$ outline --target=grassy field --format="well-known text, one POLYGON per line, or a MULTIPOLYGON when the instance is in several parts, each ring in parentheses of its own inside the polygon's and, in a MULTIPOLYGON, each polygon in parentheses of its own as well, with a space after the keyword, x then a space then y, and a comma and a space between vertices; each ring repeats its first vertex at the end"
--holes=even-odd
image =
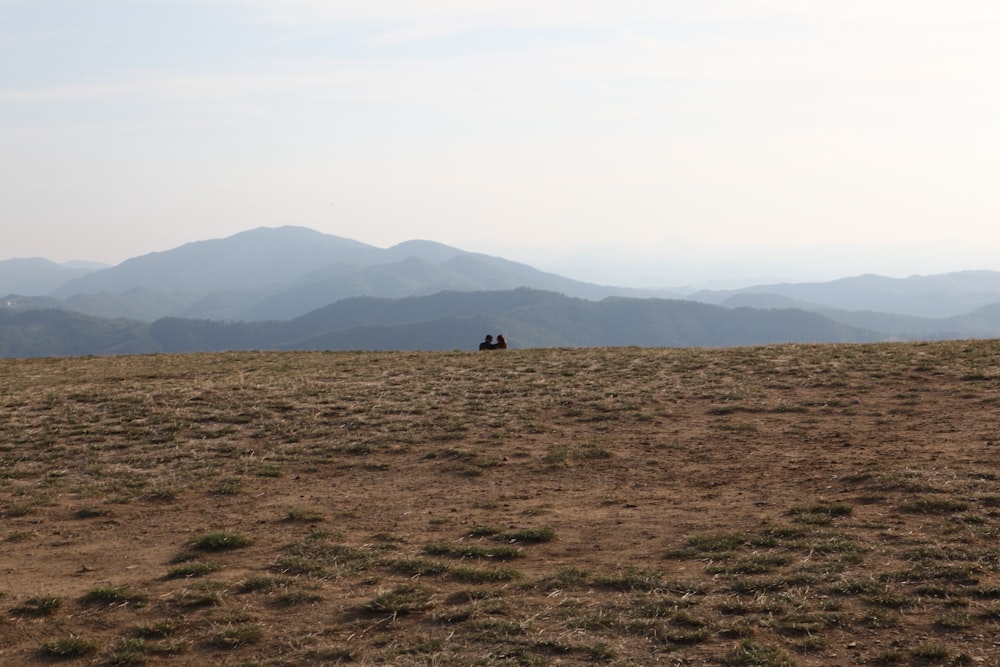
POLYGON ((255 353, 56 359, 0 360, 0 664, 113 665, 1000 665, 1000 341, 701 349, 514 350, 490 353, 255 353))

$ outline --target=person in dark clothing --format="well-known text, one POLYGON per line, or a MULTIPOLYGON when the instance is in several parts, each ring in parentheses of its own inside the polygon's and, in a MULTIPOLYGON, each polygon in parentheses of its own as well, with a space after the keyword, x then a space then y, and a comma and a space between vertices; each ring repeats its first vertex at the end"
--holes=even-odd
POLYGON ((492 349, 507 349, 507 343, 505 337, 501 334, 497 336, 496 344, 495 342, 492 349))
POLYGON ((484 341, 479 344, 479 351, 485 350, 489 350, 494 349, 493 339, 492 335, 487 335, 484 341))

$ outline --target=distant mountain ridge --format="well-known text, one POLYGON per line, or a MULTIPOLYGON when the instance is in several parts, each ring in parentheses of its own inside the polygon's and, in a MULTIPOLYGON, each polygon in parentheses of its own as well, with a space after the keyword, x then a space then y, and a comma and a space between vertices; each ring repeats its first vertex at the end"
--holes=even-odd
POLYGON ((225 322, 164 317, 150 324, 133 320, 96 318, 58 310, 11 311, 0 308, 0 356, 61 356, 65 355, 215 351, 258 349, 293 350, 475 350, 485 333, 504 333, 513 347, 652 346, 692 347, 745 345, 785 342, 868 342, 881 339, 878 333, 838 323, 817 314, 794 309, 777 311, 734 309, 689 301, 611 297, 597 302, 551 292, 521 288, 515 290, 476 292, 441 292, 434 295, 396 299, 349 297, 287 322, 225 322))
POLYGON ((906 278, 891 278, 870 274, 820 283, 788 283, 754 286, 736 290, 704 290, 688 295, 689 299, 722 305, 744 305, 758 307, 768 303, 813 309, 828 308, 857 311, 874 311, 928 318, 944 318, 965 314, 982 306, 1000 302, 1000 272, 988 271, 964 271, 933 276, 913 276, 906 278))
POLYGON ((301 227, 256 228, 224 238, 189 243, 173 249, 132 258, 114 267, 76 263, 58 264, 40 258, 0 260, 0 294, 17 295, 19 304, 28 305, 26 298, 51 297, 47 305, 105 317, 136 317, 150 321, 164 316, 254 320, 289 319, 349 296, 376 296, 392 298, 430 294, 445 290, 504 290, 525 286, 595 300, 611 296, 682 298, 718 305, 760 307, 799 307, 815 311, 869 311, 924 318, 946 318, 967 314, 980 307, 1000 302, 1000 271, 969 271, 894 279, 870 274, 817 283, 785 283, 758 285, 732 290, 634 289, 580 282, 499 257, 463 251, 434 241, 410 240, 386 249, 301 227))
POLYGON ((82 266, 78 263, 60 264, 41 258, 18 258, 0 261, 0 294, 40 295, 47 294, 66 282, 93 272, 97 267, 82 266))
POLYGON ((113 267, 62 265, 40 259, 0 261, 0 316, 0 355, 65 354, 248 348, 309 349, 461 349, 488 331, 508 333, 515 346, 643 345, 660 346, 744 345, 774 342, 847 342, 1000 336, 1000 272, 972 271, 897 279, 867 274, 823 283, 783 283, 732 290, 703 290, 692 293, 624 288, 580 282, 499 257, 465 251, 429 240, 410 240, 386 249, 300 227, 256 228, 226 238, 201 241, 131 259, 113 267), (109 337, 105 345, 96 338, 100 332, 109 337))
POLYGON ((61 300, 47 305, 103 317, 134 317, 149 321, 168 316, 211 319, 264 321, 290 319, 337 300, 356 296, 403 297, 430 294, 445 290, 505 290, 523 286, 558 291, 571 296, 594 299, 610 296, 668 296, 671 292, 593 285, 547 273, 517 262, 478 253, 471 253, 433 241, 411 240, 386 249, 300 227, 257 228, 222 239, 194 242, 169 250, 136 257, 109 268, 70 277, 43 293, 8 289, 7 285, 20 283, 0 281, 0 294, 13 293, 34 298, 43 296, 61 300))
POLYGON ((304 273, 340 262, 370 263, 379 252, 377 247, 299 227, 255 228, 226 238, 194 242, 167 251, 151 253, 127 260, 116 266, 71 280, 52 291, 51 295, 65 298, 76 294, 106 292, 117 294, 136 287, 156 290, 168 295, 202 295, 216 291, 265 289, 276 283, 288 283, 304 273))

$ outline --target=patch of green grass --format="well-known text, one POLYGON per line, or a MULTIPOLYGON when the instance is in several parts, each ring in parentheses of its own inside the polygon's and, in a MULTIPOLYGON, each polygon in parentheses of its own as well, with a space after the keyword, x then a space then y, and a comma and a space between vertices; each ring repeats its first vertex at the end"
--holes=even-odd
POLYGON ((167 619, 139 626, 135 628, 134 633, 135 637, 150 639, 160 639, 170 637, 184 630, 185 626, 183 621, 176 619, 167 619))
POLYGON ((54 640, 43 643, 39 648, 39 652, 43 657, 57 659, 68 659, 84 657, 96 653, 101 646, 95 641, 71 635, 67 637, 54 640))
POLYGON ((550 541, 554 539, 556 535, 554 529, 547 527, 541 527, 539 528, 525 529, 517 531, 504 533, 499 537, 505 541, 513 543, 519 542, 528 543, 541 543, 550 541))
POLYGON ((716 426, 722 430, 740 434, 754 434, 760 432, 760 427, 757 423, 749 422, 735 422, 731 423, 720 423, 716 426))
POLYGON ((141 606, 146 600, 146 595, 133 589, 125 584, 121 586, 100 586, 91 590, 81 598, 81 602, 88 605, 100 606, 141 606))
POLYGON ((793 667, 795 663, 783 650, 777 647, 755 643, 751 639, 746 639, 723 658, 722 664, 727 666, 742 667, 793 667))
POLYGON ((891 609, 904 609, 914 606, 916 602, 910 595, 887 589, 863 597, 865 602, 873 606, 891 609))
POLYGON ((239 586, 239 590, 244 593, 253 592, 271 592, 278 589, 287 587, 296 580, 291 577, 280 575, 257 575, 244 580, 239 586))
POLYGON ((179 640, 155 641, 147 641, 144 645, 144 651, 148 654, 154 656, 171 656, 180 654, 191 650, 191 641, 181 639, 179 640))
POLYGON ((690 645, 703 643, 713 636, 713 631, 707 628, 674 628, 668 626, 662 633, 662 639, 669 645, 690 645))
POLYGON ((1000 622, 1000 606, 986 606, 977 614, 977 618, 987 622, 1000 622))
POLYGON ((585 443, 572 445, 564 443, 551 444, 542 459, 544 463, 551 465, 563 464, 573 461, 588 461, 613 458, 613 454, 611 450, 604 446, 593 443, 585 443))
POLYGON ((874 578, 852 578, 838 581, 831 585, 829 590, 833 593, 846 596, 859 595, 876 595, 882 592, 886 589, 886 584, 882 583, 874 578))
POLYGON ((796 522, 815 525, 825 525, 830 523, 835 519, 849 516, 853 513, 853 509, 849 504, 842 502, 826 502, 822 501, 806 505, 794 506, 788 512, 796 522))
POLYGON ((492 643, 502 642, 526 633, 526 625, 524 621, 490 617, 468 621, 468 626, 478 634, 481 634, 483 639, 492 643))
POLYGON ((144 665, 148 660, 148 654, 151 652, 150 645, 146 640, 139 638, 126 638, 119 641, 111 653, 103 657, 101 665, 117 666, 144 665))
POLYGON ((655 594, 642 601, 636 601, 628 610, 629 615, 642 619, 670 619, 672 625, 700 628, 705 626, 709 623, 702 618, 691 615, 687 610, 697 605, 696 601, 685 595, 677 596, 666 594, 655 594))
POLYGON ((522 556, 522 550, 514 546, 483 547, 478 545, 462 544, 447 544, 433 543, 425 546, 424 550, 428 555, 461 558, 473 558, 503 560, 510 560, 522 556))
POLYGON ((34 510, 33 506, 27 503, 15 503, 8 505, 5 515, 8 518, 17 518, 24 517, 32 513, 34 510))
POLYGON ((550 445, 546 453, 542 459, 543 462, 550 465, 555 465, 564 463, 568 461, 570 456, 570 449, 568 445, 562 444, 550 445))
POLYGON ((18 605, 11 609, 11 613, 17 616, 21 616, 42 617, 54 615, 61 607, 64 601, 62 597, 58 596, 53 596, 41 595, 29 597, 18 605))
POLYGON ((418 559, 402 559, 391 562, 392 569, 401 574, 408 576, 433 576, 445 574, 451 570, 451 566, 446 563, 424 559, 416 558, 418 559))
POLYGON ((507 582, 516 580, 521 578, 521 574, 516 570, 504 568, 456 567, 449 570, 450 577, 458 581, 477 584, 499 582, 507 582))
POLYGON ((927 663, 934 664, 943 663, 949 660, 951 653, 948 647, 940 644, 920 644, 910 649, 910 654, 912 658, 923 663, 927 663))
POLYGON ((154 502, 171 503, 176 501, 179 494, 179 492, 175 489, 167 487, 158 487, 153 489, 152 489, 143 495, 143 499, 154 502))
POLYGON ((328 572, 328 566, 326 562, 322 560, 305 556, 289 555, 279 557, 271 566, 271 569, 277 572, 290 575, 300 575, 325 576, 328 572))
POLYGON ((247 646, 260 643, 264 637, 263 631, 259 626, 246 624, 231 624, 216 633, 212 638, 211 643, 218 648, 230 650, 237 649, 247 646))
POLYGON ((417 584, 404 584, 378 594, 365 606, 371 611, 396 615, 410 614, 427 610, 434 606, 434 598, 432 592, 424 587, 417 584))
POLYGON ((322 521, 324 518, 323 514, 317 510, 299 507, 293 507, 286 512, 285 520, 290 521, 306 522, 311 523, 322 521))
POLYGON ((588 570, 571 566, 563 566, 557 568, 553 574, 545 577, 542 581, 543 586, 550 588, 558 588, 583 585, 589 581, 591 574, 588 570))
POLYGON ((790 556, 783 554, 756 554, 743 557, 711 563, 704 569, 710 575, 740 575, 763 574, 788 564, 791 560, 790 556))
POLYGON ((736 616, 769 615, 780 615, 785 613, 787 606, 775 597, 763 594, 757 590, 748 590, 743 595, 726 597, 714 606, 725 615, 736 616))
POLYGON ((908 656, 905 652, 897 649, 886 649, 875 654, 871 660, 871 664, 879 666, 905 664, 908 656))
POLYGON ((707 414, 718 416, 724 416, 734 414, 740 412, 750 412, 751 410, 739 404, 727 404, 721 405, 712 406, 707 410, 707 414))
POLYGON ((282 605, 291 606, 315 604, 323 600, 323 596, 315 591, 303 590, 287 590, 275 598, 275 602, 282 605))
POLYGON ((947 497, 926 495, 900 504, 898 509, 903 512, 919 514, 954 513, 968 510, 968 502, 947 497))
POLYGON ((270 568, 284 574, 301 574, 315 576, 327 576, 333 573, 346 574, 364 571, 374 565, 377 561, 376 553, 370 550, 358 548, 349 545, 333 543, 324 539, 311 537, 292 546, 285 555, 279 557, 270 568))
POLYGON ((974 620, 972 616, 965 612, 953 612, 938 617, 934 622, 934 626, 943 631, 950 631, 963 630, 974 626, 974 620))
POLYGON ((831 640, 825 636, 819 635, 810 635, 802 638, 794 643, 793 646, 796 651, 807 654, 824 654, 828 652, 831 644, 831 640))
POLYGON ((746 543, 747 538, 743 533, 727 532, 715 533, 698 534, 689 536, 686 541, 686 545, 698 553, 714 553, 732 551, 737 549, 746 543))
POLYGON ((843 537, 835 535, 824 536, 814 540, 803 542, 803 546, 808 549, 810 553, 823 555, 834 554, 845 556, 854 556, 862 554, 869 551, 869 547, 863 544, 848 538, 843 537))
POLYGON ((230 550, 245 547, 252 544, 252 540, 244 535, 230 531, 212 531, 201 536, 193 541, 192 548, 202 551, 219 551, 230 550))
POLYGON ((36 534, 34 531, 14 531, 6 536, 4 540, 5 542, 14 543, 28 540, 36 534))
POLYGON ((212 489, 211 493, 215 495, 238 495, 242 490, 242 481, 237 478, 230 478, 221 481, 219 484, 212 489))
POLYGON ((577 447, 572 453, 572 458, 579 460, 609 459, 613 457, 612 451, 606 447, 595 443, 584 443, 577 447))
POLYGON ((217 605, 222 603, 224 594, 230 587, 229 583, 216 580, 203 580, 194 583, 175 593, 173 599, 176 604, 186 607, 196 607, 217 605))
POLYGON ((668 584, 663 579, 661 573, 654 571, 637 568, 631 568, 623 573, 617 575, 597 577, 596 582, 601 585, 615 590, 626 591, 643 591, 649 593, 667 590, 668 584))
POLYGON ((830 628, 847 624, 847 620, 840 614, 798 612, 784 615, 775 620, 774 627, 780 633, 787 636, 813 636, 818 635, 830 628))
POLYGON ((981 586, 968 591, 973 596, 979 599, 990 600, 995 600, 1000 599, 1000 586, 981 586))

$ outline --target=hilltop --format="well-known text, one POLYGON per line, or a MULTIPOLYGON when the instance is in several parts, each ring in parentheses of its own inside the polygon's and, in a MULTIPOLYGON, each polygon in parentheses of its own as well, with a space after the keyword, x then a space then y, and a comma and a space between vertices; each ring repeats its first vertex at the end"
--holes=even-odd
POLYGON ((994 640, 1000 620, 999 478, 995 472, 1000 346, 995 340, 851 345, 781 345, 719 349, 600 348, 479 353, 275 352, 1 360, 6 418, 0 425, 4 562, 0 662, 15 664, 79 657, 84 664, 398 664, 598 664, 777 665, 996 664, 1000 655, 994 640))

